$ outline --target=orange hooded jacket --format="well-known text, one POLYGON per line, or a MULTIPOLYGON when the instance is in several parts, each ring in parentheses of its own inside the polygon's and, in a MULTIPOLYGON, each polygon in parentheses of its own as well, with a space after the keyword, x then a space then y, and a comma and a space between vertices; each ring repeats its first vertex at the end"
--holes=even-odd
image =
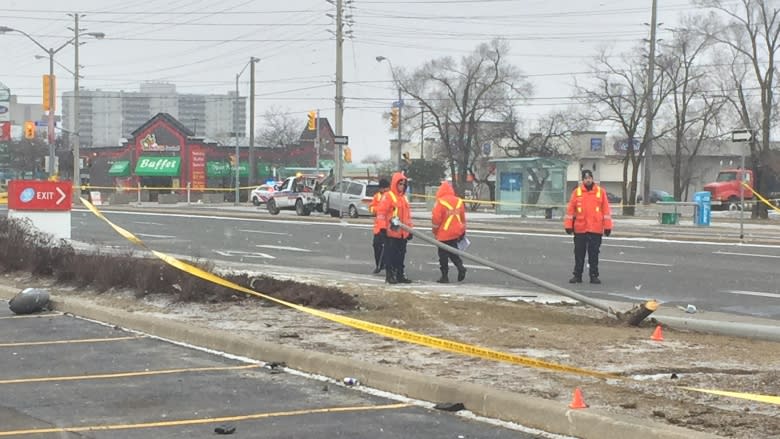
POLYGON ((457 197, 450 183, 445 181, 441 185, 436 194, 436 201, 432 211, 432 216, 433 232, 436 239, 441 242, 459 239, 466 231, 465 208, 462 199, 457 197))
POLYGON ((386 221, 381 221, 377 213, 377 209, 379 205, 385 194, 383 190, 380 190, 374 194, 374 195, 368 209, 370 213, 375 216, 374 220, 373 231, 372 229, 374 235, 379 234, 382 230, 386 228, 386 221))
POLYGON ((413 227, 410 208, 404 192, 405 188, 399 191, 398 184, 401 181, 406 181, 406 177, 400 173, 394 173, 391 180, 390 189, 384 195, 377 207, 377 222, 383 224, 389 238, 408 238, 409 233, 400 228, 396 230, 391 229, 390 222, 393 217, 398 217, 401 222, 409 227, 413 227))
POLYGON ((564 229, 573 229, 575 234, 590 233, 603 234, 605 229, 612 229, 613 227, 611 212, 606 193, 600 186, 594 183, 592 187, 589 191, 581 184, 573 190, 564 219, 564 229))

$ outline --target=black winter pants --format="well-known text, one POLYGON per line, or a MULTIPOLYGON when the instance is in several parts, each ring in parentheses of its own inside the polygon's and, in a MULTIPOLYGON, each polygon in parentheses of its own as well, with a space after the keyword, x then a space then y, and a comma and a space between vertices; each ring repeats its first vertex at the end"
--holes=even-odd
POLYGON ((373 235, 373 249, 375 262, 375 266, 379 268, 385 268, 385 258, 384 251, 385 253, 386 230, 382 229, 379 233, 373 235))
POLYGON ((598 268, 600 247, 602 240, 602 235, 595 233, 574 234, 574 245, 575 265, 573 274, 578 277, 582 277, 586 251, 588 255, 589 273, 590 277, 599 277, 599 272, 598 268))
MULTIPOLYGON (((442 273, 447 273, 449 260, 451 260, 456 267, 462 267, 462 261, 461 257, 444 249, 438 248, 438 253, 440 269, 442 273)), ((458 238, 453 240, 445 241, 441 241, 442 243, 454 248, 457 248, 458 238)))
POLYGON ((407 239, 399 238, 387 237, 385 244, 385 267, 390 269, 395 275, 404 275, 404 265, 407 243, 407 239))

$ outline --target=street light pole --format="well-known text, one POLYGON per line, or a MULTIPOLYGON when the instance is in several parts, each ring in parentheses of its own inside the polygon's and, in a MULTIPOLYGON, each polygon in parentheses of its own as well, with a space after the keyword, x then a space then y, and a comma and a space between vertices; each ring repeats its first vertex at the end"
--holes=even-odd
MULTIPOLYGON (((69 45, 75 42, 75 62, 74 83, 76 92, 74 96, 75 110, 74 118, 76 122, 74 131, 78 137, 78 121, 79 117, 78 104, 78 72, 79 67, 78 60, 79 36, 91 36, 97 39, 103 39, 106 35, 101 32, 83 32, 78 26, 78 14, 74 14, 75 21, 76 25, 74 29, 74 37, 70 39, 55 49, 53 48, 47 48, 26 32, 5 26, 0 26, 0 34, 10 32, 14 32, 22 34, 43 50, 49 56, 49 83, 50 89, 48 103, 49 108, 48 117, 48 124, 49 161, 48 172, 50 176, 54 176, 55 150, 54 142, 55 138, 54 124, 56 91, 56 81, 54 75, 54 56, 60 51, 69 45)), ((80 184, 80 176, 77 171, 78 165, 74 163, 74 185, 80 184)), ((78 149, 78 143, 74 148, 74 159, 77 159, 78 149)))
POLYGON ((236 95, 234 103, 234 120, 235 150, 235 198, 234 205, 238 205, 240 201, 239 199, 240 195, 240 161, 239 138, 237 129, 239 102, 239 79, 249 65, 259 61, 259 58, 250 57, 250 60, 246 63, 238 74, 236 74, 235 83, 235 93, 236 95))
POLYGON ((255 75, 255 64, 260 61, 260 58, 250 57, 250 109, 249 154, 249 184, 252 185, 256 184, 256 174, 257 168, 255 154, 255 75))
POLYGON ((393 80, 398 86, 398 99, 397 103, 398 113, 397 148, 396 166, 400 171, 401 167, 402 147, 401 143, 402 135, 402 109, 403 105, 402 98, 402 90, 399 82, 396 78, 392 63, 389 58, 382 56, 378 56, 375 58, 377 62, 387 61, 390 68, 393 80))

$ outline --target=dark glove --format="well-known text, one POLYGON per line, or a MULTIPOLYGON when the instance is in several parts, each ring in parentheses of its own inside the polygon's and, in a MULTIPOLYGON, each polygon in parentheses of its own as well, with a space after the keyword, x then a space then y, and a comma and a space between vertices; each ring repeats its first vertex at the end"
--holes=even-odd
POLYGON ((413 235, 411 234, 409 234, 407 238, 406 237, 407 241, 411 241, 413 239, 413 235))
POLYGON ((604 231, 604 235, 608 237, 611 235, 612 230, 610 229, 605 229, 604 231))
POLYGON ((573 229, 571 228, 567 228, 566 227, 565 232, 570 235, 573 233, 573 229))

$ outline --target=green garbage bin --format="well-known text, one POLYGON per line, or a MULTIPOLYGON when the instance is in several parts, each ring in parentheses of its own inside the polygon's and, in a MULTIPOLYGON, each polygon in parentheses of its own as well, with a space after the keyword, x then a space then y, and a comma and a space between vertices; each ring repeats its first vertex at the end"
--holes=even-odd
MULTIPOLYGON (((661 212, 661 224, 674 225, 678 224, 680 214, 675 212, 661 212)), ((660 201, 667 202, 673 202, 675 201, 673 196, 663 196, 660 201)), ((672 206, 664 206, 664 208, 669 208, 672 206)))

